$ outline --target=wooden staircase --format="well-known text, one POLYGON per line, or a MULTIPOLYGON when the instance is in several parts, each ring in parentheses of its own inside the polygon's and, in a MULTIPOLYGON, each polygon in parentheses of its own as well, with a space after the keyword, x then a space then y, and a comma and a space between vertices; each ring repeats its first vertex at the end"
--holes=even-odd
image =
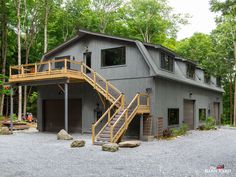
POLYGON ((60 79, 64 78, 72 82, 85 81, 89 83, 92 87, 109 101, 111 105, 103 115, 99 119, 96 123, 92 125, 92 140, 93 144, 101 144, 107 142, 118 142, 122 137, 126 131, 130 123, 137 114, 149 114, 150 112, 149 95, 140 93, 137 93, 132 100, 127 106, 125 103, 125 95, 122 93, 114 86, 108 81, 92 69, 86 65, 82 62, 73 61, 71 60, 64 59, 62 60, 54 60, 44 61, 39 63, 29 64, 17 66, 11 66, 10 69, 9 83, 16 84, 22 84, 22 85, 30 83, 40 82, 45 80, 60 79), (61 66, 59 68, 55 66, 61 66))

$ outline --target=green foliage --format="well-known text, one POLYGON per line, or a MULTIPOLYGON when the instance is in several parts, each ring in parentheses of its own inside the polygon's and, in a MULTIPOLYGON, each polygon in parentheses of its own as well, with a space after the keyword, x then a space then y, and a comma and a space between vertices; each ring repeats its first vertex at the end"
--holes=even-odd
POLYGON ((215 129, 215 125, 216 125, 215 119, 212 117, 208 117, 206 120, 205 125, 205 129, 208 130, 215 129))
POLYGON ((216 129, 215 125, 216 127, 216 123, 214 118, 212 117, 208 117, 203 125, 199 126, 199 130, 215 130, 216 129))
POLYGON ((37 105, 38 93, 37 92, 33 92, 28 98, 27 112, 30 112, 34 115, 38 114, 37 113, 37 105))
POLYGON ((186 134, 188 130, 188 128, 187 124, 183 124, 178 128, 176 128, 172 129, 172 132, 173 136, 181 136, 186 134))

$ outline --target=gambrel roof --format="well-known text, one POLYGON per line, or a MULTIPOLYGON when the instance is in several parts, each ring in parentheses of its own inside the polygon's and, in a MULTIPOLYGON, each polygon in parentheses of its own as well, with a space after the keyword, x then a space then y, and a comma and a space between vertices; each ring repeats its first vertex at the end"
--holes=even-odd
POLYGON ((182 70, 178 63, 181 62, 188 62, 195 65, 197 69, 202 70, 195 62, 181 58, 173 51, 161 45, 152 44, 148 43, 141 42, 137 40, 126 38, 99 33, 80 29, 77 35, 71 39, 58 46, 55 48, 44 54, 43 59, 45 59, 61 50, 66 48, 68 46, 72 45, 85 36, 88 35, 107 38, 121 41, 128 42, 135 44, 139 50, 145 61, 149 67, 150 71, 150 75, 153 77, 159 77, 180 82, 207 89, 213 90, 219 92, 224 92, 224 90, 220 87, 216 87, 215 85, 211 84, 206 84, 203 82, 197 77, 195 80, 187 78, 185 74, 182 70), (174 57, 176 61, 175 67, 174 70, 176 72, 167 72, 160 68, 154 61, 149 51, 150 47, 151 48, 157 49, 170 55, 174 57))

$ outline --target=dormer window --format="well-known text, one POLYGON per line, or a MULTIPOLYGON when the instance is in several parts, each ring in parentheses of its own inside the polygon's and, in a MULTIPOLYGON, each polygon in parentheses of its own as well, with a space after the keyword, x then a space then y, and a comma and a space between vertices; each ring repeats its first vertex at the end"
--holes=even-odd
POLYGON ((195 65, 191 64, 192 63, 188 63, 186 64, 187 68, 186 73, 187 78, 195 79, 195 65))
POLYGON ((204 81, 206 84, 210 84, 211 78, 211 76, 209 74, 205 73, 204 74, 204 81))
POLYGON ((217 87, 221 87, 221 77, 219 76, 217 77, 216 78, 216 85, 217 87))
POLYGON ((173 65, 174 67, 174 58, 171 56, 167 55, 167 54, 162 52, 161 55, 161 68, 165 70, 167 70, 173 72, 173 67, 174 69, 173 65))

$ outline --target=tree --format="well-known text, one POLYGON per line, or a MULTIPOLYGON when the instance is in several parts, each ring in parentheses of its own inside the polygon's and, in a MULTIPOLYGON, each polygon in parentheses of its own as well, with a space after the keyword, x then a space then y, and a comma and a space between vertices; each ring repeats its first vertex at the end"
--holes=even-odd
POLYGON ((130 32, 130 37, 133 37, 145 42, 152 43, 156 43, 163 44, 166 39, 171 38, 176 38, 177 27, 179 24, 183 24, 187 23, 186 18, 182 18, 179 14, 172 15, 172 8, 168 5, 166 0, 162 0, 158 1, 154 0, 132 0, 124 7, 125 15, 125 20, 127 24, 127 28, 130 32))
MULTIPOLYGON (((18 21, 17 26, 17 35, 18 51, 18 64, 20 67, 21 63, 21 0, 18 0, 17 3, 17 17, 18 21)), ((22 86, 19 86, 18 89, 19 98, 18 99, 18 120, 22 121, 22 86)))
MULTIPOLYGON (((235 62, 235 68, 236 66, 236 9, 235 0, 226 0, 222 2, 223 1, 215 0, 211 0, 211 10, 214 12, 220 12, 221 14, 216 20, 217 24, 220 25, 224 24, 223 25, 227 26, 228 31, 231 36, 232 41, 233 45, 234 58, 235 62)), ((236 92, 234 92, 234 124, 236 127, 236 92)), ((236 88, 236 81, 235 83, 235 90, 236 88)), ((222 32, 224 33, 223 30, 222 32)))
MULTIPOLYGON (((6 73, 6 68, 7 50, 7 13, 6 0, 1 0, 1 32, 1 65, 2 75, 5 75, 6 73)), ((4 115, 3 114, 4 98, 5 94, 1 94, 0 97, 0 116, 4 115)), ((0 82, 4 83, 5 81, 5 77, 1 77, 2 81, 0 82)))

